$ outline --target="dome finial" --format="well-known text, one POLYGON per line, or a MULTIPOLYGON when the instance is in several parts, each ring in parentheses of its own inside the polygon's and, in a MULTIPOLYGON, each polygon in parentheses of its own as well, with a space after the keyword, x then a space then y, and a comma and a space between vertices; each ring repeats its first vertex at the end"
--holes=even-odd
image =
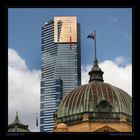
POLYGON ((19 120, 18 115, 18 111, 16 111, 16 115, 15 120, 19 120))
POLYGON ((102 70, 99 68, 98 63, 98 62, 96 54, 96 31, 95 29, 93 34, 92 32, 91 34, 86 37, 89 38, 90 38, 94 40, 94 63, 93 67, 89 73, 90 77, 90 78, 89 82, 94 81, 99 81, 103 82, 104 81, 102 76, 103 74, 102 70))
POLYGON ((14 123, 19 123, 20 122, 19 119, 18 115, 18 111, 16 111, 16 115, 15 118, 14 123))

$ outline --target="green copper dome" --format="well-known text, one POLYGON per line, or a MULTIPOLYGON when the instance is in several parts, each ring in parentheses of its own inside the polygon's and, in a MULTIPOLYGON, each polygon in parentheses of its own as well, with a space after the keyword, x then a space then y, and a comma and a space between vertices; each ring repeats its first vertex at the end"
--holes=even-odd
MULTIPOLYGON (((86 85, 83 85, 79 86, 66 95, 61 102, 57 115, 58 119, 59 118, 85 112, 98 112, 99 110, 98 105, 103 101, 104 101, 108 102, 111 107, 110 112, 120 112, 128 115, 132 115, 132 100, 130 96, 124 91, 121 89, 111 85, 111 84, 101 82, 93 81, 86 85)), ((104 106, 103 108, 105 108, 104 106)))

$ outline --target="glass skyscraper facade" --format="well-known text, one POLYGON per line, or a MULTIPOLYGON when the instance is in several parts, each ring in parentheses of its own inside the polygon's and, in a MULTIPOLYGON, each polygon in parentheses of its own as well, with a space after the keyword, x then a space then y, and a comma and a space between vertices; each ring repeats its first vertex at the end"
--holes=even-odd
POLYGON ((80 39, 80 24, 76 22, 78 21, 76 17, 54 17, 54 20, 50 21, 47 22, 42 28, 42 49, 41 53, 42 53, 41 75, 41 84, 40 105, 40 131, 43 132, 53 132, 54 125, 54 114, 58 109, 60 103, 63 97, 64 96, 71 90, 77 86, 81 84, 81 72, 80 39))

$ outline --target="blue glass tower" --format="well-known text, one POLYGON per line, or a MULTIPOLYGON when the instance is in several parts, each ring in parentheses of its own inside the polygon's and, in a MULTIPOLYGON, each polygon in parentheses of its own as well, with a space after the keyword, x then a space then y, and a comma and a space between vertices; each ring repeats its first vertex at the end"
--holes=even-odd
MULTIPOLYGON (((68 22, 61 20, 61 16, 60 19, 57 23, 57 25, 54 24, 54 21, 48 21, 42 28, 42 55, 41 76, 41 84, 40 105, 40 131, 43 132, 53 132, 54 125, 54 114, 58 109, 60 103, 64 95, 65 95, 71 90, 77 86, 81 84, 81 69, 80 50, 80 24, 76 22, 75 25, 76 23, 77 41, 75 42, 71 42, 72 47, 70 50, 70 43, 68 40, 67 42, 62 40, 62 33, 64 38, 66 35, 63 30, 63 32, 62 32, 64 25, 68 22), (57 27, 57 42, 55 42, 55 30, 57 27)), ((69 16, 65 18, 69 19, 69 16)))

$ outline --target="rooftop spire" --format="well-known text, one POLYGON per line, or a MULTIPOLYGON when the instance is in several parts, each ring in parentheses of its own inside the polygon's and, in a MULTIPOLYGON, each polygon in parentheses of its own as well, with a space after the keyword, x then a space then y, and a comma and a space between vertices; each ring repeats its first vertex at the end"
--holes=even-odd
POLYGON ((24 124, 20 122, 18 115, 18 113, 16 110, 16 114, 14 122, 8 125, 8 132, 30 132, 29 128, 28 130, 28 125, 24 125, 24 124), (10 130, 9 131, 9 129, 10 129, 10 130))
POLYGON ((90 72, 89 71, 90 78, 89 82, 94 81, 99 81, 103 82, 104 81, 102 75, 103 75, 103 71, 99 68, 98 63, 97 57, 96 54, 96 30, 93 31, 95 32, 87 36, 89 37, 86 38, 90 38, 94 40, 94 64, 90 72))
POLYGON ((16 110, 16 114, 15 118, 14 123, 20 123, 18 115, 18 112, 16 110))
POLYGON ((18 112, 16 110, 16 118, 14 119, 19 120, 18 117, 18 112))

